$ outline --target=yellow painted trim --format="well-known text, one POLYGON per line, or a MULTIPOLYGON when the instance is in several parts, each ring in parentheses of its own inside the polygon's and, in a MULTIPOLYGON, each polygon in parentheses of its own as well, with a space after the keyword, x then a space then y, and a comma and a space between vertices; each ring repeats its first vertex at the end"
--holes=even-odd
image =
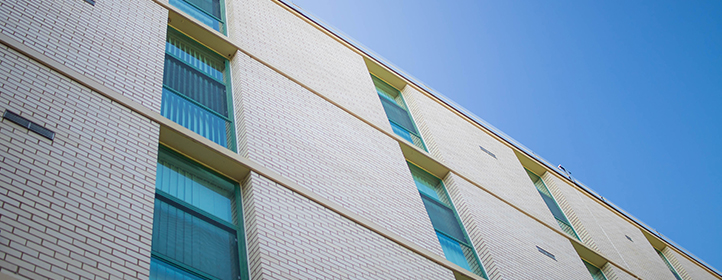
POLYGON ((197 160, 201 160, 203 165, 221 174, 242 183, 248 172, 252 171, 288 189, 397 244, 449 270, 465 279, 485 280, 483 278, 408 240, 334 202, 319 195, 250 159, 241 156, 185 128, 138 103, 66 66, 39 52, 29 48, 20 42, 0 33, 0 42, 8 47, 61 74, 106 97, 160 125, 160 142, 181 153, 197 160))
MULTIPOLYGON (((401 91, 398 87, 394 85, 390 82, 371 71, 369 71, 370 75, 371 75, 387 84, 388 85, 395 89, 399 92, 400 95, 401 91)), ((402 84, 405 86, 407 84, 402 84)), ((403 86, 401 87, 402 89, 403 87, 403 86)))

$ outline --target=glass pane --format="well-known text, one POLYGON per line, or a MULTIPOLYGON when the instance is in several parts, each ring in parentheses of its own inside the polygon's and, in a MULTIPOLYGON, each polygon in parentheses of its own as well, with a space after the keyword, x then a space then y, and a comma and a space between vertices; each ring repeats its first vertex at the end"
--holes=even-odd
POLYGON ((161 115, 183 126, 224 147, 228 147, 228 140, 226 120, 191 102, 163 87, 163 92, 161 108, 161 115))
POLYGON ((218 0, 184 0, 194 5, 204 11, 220 19, 221 17, 220 5, 220 1, 218 0))
POLYGON ((546 195, 540 192, 540 194, 555 218, 567 224, 570 224, 559 207, 558 205, 553 198, 546 195))
POLYGON ((410 170, 418 190, 423 194, 436 199, 444 202, 449 203, 440 187, 440 180, 436 178, 417 167, 411 164, 408 164, 410 170))
POLYGON ((203 279, 170 265, 151 257, 150 272, 149 280, 203 280, 203 279))
POLYGON ((460 244, 456 241, 440 233, 436 233, 444 253, 446 259, 470 271, 471 271, 469 264, 460 244))
MULTIPOLYGON (((187 64, 192 66, 200 70, 204 73, 220 81, 224 81, 225 59, 217 54, 201 46, 174 29, 168 28, 166 47, 166 52, 181 60, 187 64)), ((171 0, 171 2, 178 1, 185 3, 183 0, 171 0)))
POLYGON ((450 208, 422 195, 422 200, 432 223, 435 229, 446 234, 463 242, 468 242, 458 222, 454 213, 450 208))
POLYGON ((579 240, 579 238, 571 226, 571 225, 568 224, 558 219, 556 219, 557 222, 560 227, 563 231, 579 240))
POLYGON ((389 85, 383 81, 372 75, 372 79, 376 88, 378 94, 385 96, 393 100, 401 93, 396 89, 389 85))
POLYGON ((223 280, 236 280, 239 274, 237 245, 235 241, 235 232, 229 232, 189 213, 183 211, 156 198, 154 210, 154 223, 152 249, 155 252, 192 268, 223 280))
POLYGON ((163 84, 168 87, 199 103, 223 116, 228 117, 227 96, 225 85, 213 79, 173 57, 166 54, 165 58, 164 75, 163 84))
POLYGON ((213 183, 205 178, 213 175, 206 172, 192 172, 198 167, 189 168, 183 164, 178 164, 177 160, 170 159, 169 156, 160 155, 158 160, 157 169, 156 188, 165 192, 189 204, 194 206, 230 223, 233 223, 232 212, 232 200, 228 197, 232 194, 234 186, 229 183, 222 186, 213 183))
POLYGON ((413 122, 408 113, 408 112, 391 101, 385 98, 379 98, 382 102, 383 107, 386 113, 389 120, 397 124, 406 130, 414 134, 418 134, 414 126, 413 122))
POLYGON ((396 135, 397 135, 403 138, 408 141, 413 143, 412 135, 406 130, 393 122, 390 122, 392 129, 396 135))
POLYGON ((553 197, 546 186, 545 185, 543 181, 540 177, 533 173, 528 170, 526 170, 528 174, 538 191, 551 197, 553 197))
POLYGON ((415 135, 410 135, 412 139, 412 143, 419 148, 425 151, 428 151, 425 146, 421 138, 415 135))
POLYGON ((488 279, 488 278, 481 266, 476 256, 476 255, 471 247, 462 245, 461 247, 463 251, 467 261, 471 268, 471 271, 478 275, 482 276, 483 278, 488 279))
POLYGON ((607 280, 606 278, 600 269, 584 261, 584 263, 594 280, 607 280))
MULTIPOLYGON (((213 13, 207 13, 183 0, 170 0, 169 3, 174 6, 212 28, 217 31, 222 32, 222 23, 217 19, 221 19, 221 16, 212 17, 213 13)), ((194 0, 190 2, 195 2, 194 0)))

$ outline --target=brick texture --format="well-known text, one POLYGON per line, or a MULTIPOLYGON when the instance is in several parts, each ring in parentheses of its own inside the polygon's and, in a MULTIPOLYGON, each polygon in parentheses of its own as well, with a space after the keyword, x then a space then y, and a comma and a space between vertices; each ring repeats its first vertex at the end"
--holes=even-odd
POLYGON ((239 73, 241 81, 234 84, 236 111, 236 119, 245 126, 237 129, 240 133, 241 153, 324 197, 341 205, 438 254, 443 254, 426 211, 397 142, 247 56, 237 54, 232 64, 234 73, 239 73))
POLYGON ((609 263, 608 263, 603 267, 601 269, 605 276, 608 280, 637 280, 637 278, 636 278, 622 270, 617 267, 614 266, 609 263))
POLYGON ((421 135, 429 154, 435 159, 440 162, 445 163, 444 156, 439 147, 433 133, 432 134, 425 118, 425 114, 414 114, 414 112, 420 112, 424 110, 415 99, 419 98, 423 98, 421 93, 409 85, 406 85, 401 92, 414 121, 421 135))
POLYGON ((564 196, 579 220, 584 226, 599 250, 602 254, 644 279, 674 279, 663 262, 646 239, 640 229, 631 224, 603 206, 556 177, 546 176, 545 178, 554 184, 564 196), (626 236, 630 237, 633 241, 628 240, 626 236))
POLYGON ((682 268, 686 275, 683 275, 683 277, 689 277, 687 279, 706 279, 711 278, 710 273, 695 263, 680 255, 671 249, 665 248, 664 252, 665 256, 669 256, 668 260, 677 268, 682 268))
POLYGON ((461 211, 466 211, 462 205, 468 207, 469 216, 481 230, 471 236, 477 246, 483 242, 488 253, 481 253, 484 264, 491 263, 487 260, 492 257, 494 266, 487 271, 493 279, 591 279, 589 273, 568 239, 544 226, 500 201, 468 182, 451 173, 445 181, 454 181, 451 185, 458 189, 459 194, 455 195, 454 202, 461 211), (541 247, 555 256, 555 260, 539 252, 536 246, 541 247))
POLYGON ((229 8, 228 13, 233 14, 237 21, 231 24, 229 37, 239 43, 241 47, 254 55, 335 102, 361 116, 370 122, 390 130, 390 126, 385 116, 367 68, 361 56, 271 1, 265 0, 245 0, 236 2, 229 8))
POLYGON ((244 214, 246 224, 251 275, 251 279, 454 279, 452 272, 398 245, 287 189, 282 187, 259 175, 252 173, 243 185, 244 214))
POLYGON ((415 91, 405 91, 404 98, 415 104, 411 109, 413 115, 417 120, 417 124, 423 127, 427 131, 421 137, 433 139, 438 149, 439 158, 452 168, 477 183, 483 186, 506 200, 517 205, 526 211, 552 225, 556 225, 556 222, 512 150, 473 125, 429 98, 415 91), (479 145, 493 153, 497 158, 491 156, 482 150, 479 145))
POLYGON ((674 268, 682 279, 686 280, 690 280, 695 279, 691 277, 691 276, 686 270, 685 266, 681 263, 678 257, 683 258, 680 256, 670 248, 669 247, 665 247, 661 252, 669 262, 674 268))
POLYGON ((0 44, 0 110, 9 109, 55 132, 55 140, 51 141, 6 120, 0 121, 0 226, 0 270, 34 279, 93 279, 148 278, 157 146, 159 129, 158 125, 5 47, 0 44))
POLYGON ((579 219, 567 200, 565 196, 556 184, 560 181, 549 172, 545 172, 541 177, 544 182, 569 221, 582 242, 593 250, 599 251, 599 249, 581 221, 579 219))
POLYGON ((485 241, 483 233, 486 229, 482 227, 475 218, 471 206, 464 197, 465 193, 461 191, 460 187, 457 183, 457 181, 468 184, 468 182, 461 181, 462 179, 450 172, 443 181, 450 198, 468 236, 472 243, 488 277, 491 279, 502 279, 500 272, 495 263, 494 258, 485 241))
POLYGON ((24 1, 10 0, 0 2, 0 32, 22 42, 28 47, 34 49, 128 97, 133 100, 157 112, 161 111, 160 107, 167 11, 152 1, 144 0, 112 1, 99 1, 93 6, 81 0, 24 1))

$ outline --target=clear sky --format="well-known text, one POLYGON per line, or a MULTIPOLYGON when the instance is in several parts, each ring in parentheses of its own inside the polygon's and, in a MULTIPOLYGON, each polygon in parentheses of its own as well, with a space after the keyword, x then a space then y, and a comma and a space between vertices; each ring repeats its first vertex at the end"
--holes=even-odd
POLYGON ((360 42, 432 88, 444 94, 520 142, 555 165, 562 164, 579 180, 716 268, 722 270, 722 103, 722 1, 505 1, 311 0, 291 0, 297 5, 360 42))

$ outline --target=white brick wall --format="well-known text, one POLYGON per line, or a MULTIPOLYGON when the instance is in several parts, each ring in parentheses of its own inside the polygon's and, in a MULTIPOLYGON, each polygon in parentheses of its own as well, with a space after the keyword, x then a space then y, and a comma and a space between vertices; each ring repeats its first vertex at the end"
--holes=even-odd
POLYGON ((549 172, 546 172, 540 176, 552 194, 567 218, 569 220, 582 243, 583 243, 593 250, 599 251, 599 249, 581 221, 579 219, 567 200, 565 195, 561 191, 557 185, 560 181, 549 172))
POLYGON ((637 278, 636 278, 622 270, 608 263, 603 267, 601 268, 603 273, 604 273, 606 278, 609 280, 637 280, 637 278))
POLYGON ((485 264, 489 263, 488 258, 492 258, 495 268, 491 268, 489 272, 493 279, 591 279, 587 270, 568 239, 498 200, 477 187, 451 173, 445 181, 453 180, 459 194, 454 201, 457 205, 464 204, 468 207, 470 214, 480 229, 478 234, 475 233, 473 237, 475 244, 479 244, 482 239, 488 250, 488 256, 483 260, 485 264), (537 250, 536 245, 555 255, 556 260, 551 259, 537 250))
POLYGON ((0 44, 0 110, 9 109, 55 132, 55 140, 51 141, 6 120, 0 122, 0 211, 0 269, 33 279, 143 278, 148 278, 157 145, 159 129, 158 125, 5 47, 0 44))
POLYGON ((438 103, 414 91, 407 91, 409 100, 413 99, 416 106, 412 107, 412 113, 415 117, 420 116, 419 120, 424 119, 426 124, 420 124, 428 128, 428 133, 423 134, 434 138, 444 162, 458 172, 488 189, 501 197, 554 226, 556 222, 512 150, 438 103), (495 154, 495 158, 481 150, 479 145, 495 154))
POLYGON ((245 0, 236 2, 229 10, 237 20, 230 29, 234 32, 228 35, 243 48, 262 60, 269 63, 278 69, 344 107, 349 109, 372 123, 391 130, 377 96, 374 86, 362 57, 273 2, 266 0, 245 0))
POLYGON ((69 67, 91 78, 145 106, 159 113, 160 107, 167 11, 150 0, 97 1, 95 7, 82 0, 64 0, 30 1, 8 0, 0 2, 0 33, 11 37, 69 67))
MULTIPOLYGON (((159 125, 4 47, 0 46, 0 109, 10 109, 58 133, 52 142, 7 121, 0 124, 0 270, 34 279, 148 278, 159 125)), ((239 153, 277 172, 316 193, 437 254, 443 254, 397 142, 329 102, 240 52, 230 61, 239 153)), ((452 272, 256 174, 243 185, 250 265, 254 279, 324 278, 370 279, 450 279, 452 272)), ((0 32, 153 110, 160 111, 163 59, 167 11, 150 0, 98 1, 94 7, 80 0, 20 1, 0 1, 0 32)), ((229 37, 253 55, 371 123, 391 130, 362 57, 269 0, 228 0, 229 37)), ((491 279, 588 279, 586 269, 567 239, 452 173, 443 180, 491 279), (556 255, 556 262, 536 250, 537 245, 556 255)), ((557 225, 511 149, 414 89, 407 86, 402 92, 432 156, 477 183, 552 226, 557 225), (479 149, 479 145, 497 155, 495 159, 479 149)), ((544 179, 586 244, 644 279, 674 279, 639 229, 555 177, 544 175, 544 179)), ((672 251, 669 260, 682 269, 684 279, 710 279, 710 273, 672 251)), ((609 264, 603 268, 610 280, 634 278, 609 264)))
POLYGON ((644 279, 671 279, 666 266, 656 253, 643 234, 640 229, 613 213, 603 206, 556 177, 547 176, 548 180, 554 183, 564 195, 571 208, 584 226, 601 253, 612 260, 644 279), (625 235, 629 236, 633 241, 628 240, 625 235))
POLYGON ((664 252, 666 256, 671 256, 677 262, 672 264, 676 266, 674 267, 679 267, 683 268, 684 272, 691 278, 688 279, 706 279, 710 278, 710 274, 706 270, 684 257, 678 254, 672 250, 665 250, 664 252))
POLYGON ((237 119, 243 119, 246 132, 241 142, 248 147, 240 152, 250 158, 330 200, 335 202, 440 255, 442 251, 398 143, 392 139, 245 55, 239 54, 234 58, 233 70, 241 81, 234 84, 237 119))
MULTIPOLYGON (((679 258, 683 258, 680 256, 669 247, 666 247, 661 251, 670 264, 671 264, 680 277, 685 280, 689 280, 694 279, 690 275, 686 270, 685 266, 680 262, 679 258)), ((686 259, 681 261, 687 261, 686 259)))
POLYGON ((252 173, 243 185, 244 215, 249 243, 249 255, 252 279, 453 279, 453 273, 446 269, 398 245, 283 187, 279 186, 262 176, 252 173))

